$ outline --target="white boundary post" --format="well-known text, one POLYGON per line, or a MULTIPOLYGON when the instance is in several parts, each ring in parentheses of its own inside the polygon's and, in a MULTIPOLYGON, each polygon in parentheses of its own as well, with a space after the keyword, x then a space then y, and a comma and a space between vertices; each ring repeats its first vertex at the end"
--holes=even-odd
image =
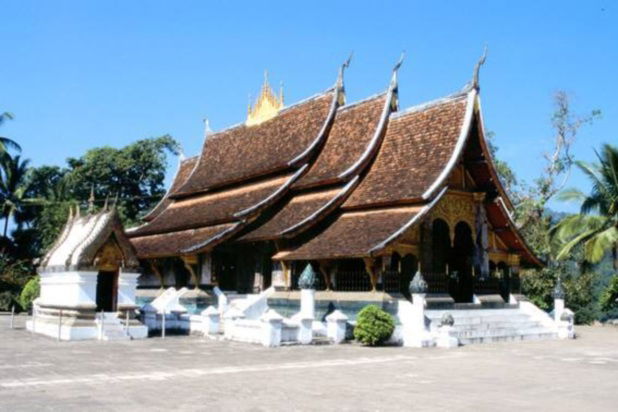
POLYGON ((60 309, 58 321, 58 333, 57 340, 59 341, 61 340, 61 336, 62 322, 63 311, 64 310, 60 309))
POLYGON ((15 309, 15 305, 12 305, 11 312, 10 328, 13 329, 14 327, 14 321, 15 309))

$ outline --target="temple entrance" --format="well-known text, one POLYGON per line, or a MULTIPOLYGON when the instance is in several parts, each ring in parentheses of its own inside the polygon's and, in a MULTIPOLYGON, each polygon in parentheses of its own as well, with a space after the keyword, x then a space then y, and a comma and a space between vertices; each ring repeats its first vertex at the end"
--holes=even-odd
POLYGON ((112 312, 116 312, 117 301, 118 279, 118 270, 114 271, 100 271, 97 276, 96 301, 97 311, 112 312))
POLYGON ((452 278, 453 278, 451 294, 456 302, 472 302, 474 293, 473 282, 472 264, 474 249, 474 244, 472 236, 472 231, 468 224, 459 221, 455 228, 455 234, 454 245, 452 249, 452 278))

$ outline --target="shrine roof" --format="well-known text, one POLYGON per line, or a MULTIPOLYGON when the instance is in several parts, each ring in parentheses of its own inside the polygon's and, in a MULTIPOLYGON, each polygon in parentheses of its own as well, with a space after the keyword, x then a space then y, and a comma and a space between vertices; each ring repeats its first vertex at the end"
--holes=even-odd
POLYGON ((287 169, 302 162, 312 149, 324 138, 323 134, 330 119, 334 115, 337 105, 338 90, 332 88, 323 93, 281 110, 275 117, 260 124, 249 126, 243 124, 206 136, 197 166, 188 179, 173 196, 199 193, 287 169))
POLYGON ((239 221, 245 216, 257 211, 262 207, 267 206, 278 199, 298 176, 300 172, 295 172, 242 185, 234 188, 216 192, 207 193, 189 198, 177 199, 172 203, 152 221, 128 232, 131 237, 195 228, 224 223, 239 221))
POLYGON ((294 188, 302 188, 343 181, 341 174, 354 165, 368 149, 372 142, 378 138, 376 131, 386 103, 387 93, 383 93, 367 99, 338 109, 334 121, 323 148, 318 157, 311 165, 308 172, 294 184, 294 188))
POLYGON ((450 97, 395 113, 391 115, 380 151, 366 176, 345 203, 344 208, 364 208, 370 206, 388 205, 428 201, 454 165, 466 140, 474 102, 475 92, 457 94, 450 97))
POLYGON ((410 223, 418 214, 422 208, 417 206, 408 206, 368 211, 354 211, 344 212, 330 225, 321 233, 295 250, 277 253, 273 258, 279 260, 299 260, 332 259, 354 257, 365 257, 371 255, 372 250, 387 240, 403 227, 410 223))
POLYGON ((218 225, 159 234, 131 238, 131 242, 135 248, 139 258, 151 258, 172 256, 176 256, 188 253, 196 253, 199 249, 211 246, 218 241, 224 240, 226 235, 230 235, 237 228, 238 224, 234 223, 227 223, 218 225))
POLYGON ((74 216, 72 210, 60 235, 42 260, 39 271, 75 270, 95 267, 94 258, 104 244, 112 237, 122 252, 125 267, 135 268, 139 266, 135 253, 123 229, 115 207, 110 210, 105 209, 100 212, 81 216, 78 211, 74 216))
POLYGON ((173 181, 165 195, 161 200, 147 215, 141 219, 145 221, 151 221, 164 210, 171 202, 170 195, 173 195, 186 181, 197 162, 199 156, 193 156, 193 157, 185 159, 179 162, 178 169, 173 181))
POLYGON ((350 192, 352 185, 345 185, 347 186, 317 191, 309 193, 301 193, 297 194, 267 221, 256 229, 248 233, 240 238, 241 241, 253 241, 270 239, 274 239, 291 236, 301 230, 305 227, 318 222, 324 215, 333 210, 345 199, 345 195, 350 192))

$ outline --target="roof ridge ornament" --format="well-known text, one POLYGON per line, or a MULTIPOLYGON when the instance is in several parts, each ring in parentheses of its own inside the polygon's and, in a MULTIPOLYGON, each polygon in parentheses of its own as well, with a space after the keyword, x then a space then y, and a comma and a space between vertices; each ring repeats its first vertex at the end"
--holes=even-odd
POLYGON ((482 65, 486 62, 488 47, 485 45, 483 53, 475 65, 473 72, 473 76, 471 80, 464 89, 464 91, 468 92, 473 90, 480 91, 479 75, 480 69, 482 65))
POLYGON ((344 74, 345 70, 350 66, 351 60, 353 56, 353 50, 344 63, 340 66, 338 76, 336 83, 336 90, 338 94, 338 103, 341 107, 344 105, 346 100, 344 82, 344 74))
MULTIPOLYGON (((211 128, 210 129, 210 125, 208 117, 204 117, 203 119, 204 129, 204 139, 208 139, 206 138, 213 132, 211 128)), ((181 160, 184 160, 185 158, 184 151, 183 153, 181 149, 180 154, 181 160)))
POLYGON ((94 203, 95 199, 94 194, 94 184, 92 184, 91 187, 90 195, 88 199, 88 214, 90 214, 94 213, 94 203))
POLYGON ((264 81, 259 94, 253 106, 251 104, 251 96, 249 100, 247 119, 245 123, 247 127, 259 124, 271 119, 277 115, 280 110, 284 107, 283 94, 283 90, 281 89, 278 97, 270 86, 268 78, 268 71, 265 69, 264 76, 264 81))
POLYGON ((406 54, 405 49, 401 54, 399 59, 395 65, 392 70, 392 74, 390 83, 389 88, 392 93, 391 104, 391 109, 394 111, 398 110, 399 103, 398 92, 398 72, 405 58, 406 54))

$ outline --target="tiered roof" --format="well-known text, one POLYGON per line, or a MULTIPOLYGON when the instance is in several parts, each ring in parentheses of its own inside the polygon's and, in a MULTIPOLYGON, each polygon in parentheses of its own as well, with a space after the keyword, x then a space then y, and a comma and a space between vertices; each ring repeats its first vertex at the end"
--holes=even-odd
POLYGON ((446 190, 449 175, 465 156, 474 156, 470 172, 474 180, 496 200, 487 207, 489 222, 504 229, 499 235, 508 247, 520 253, 526 262, 539 263, 527 247, 510 220, 510 203, 498 179, 484 139, 478 92, 478 64, 473 80, 463 91, 429 103, 398 111, 397 64, 387 91, 356 103, 345 106, 341 71, 336 87, 293 106, 281 110, 269 120, 255 125, 244 124, 207 136, 200 156, 183 162, 168 194, 148 217, 148 223, 129 232, 140 257, 170 256, 205 251, 223 241, 241 242, 290 238, 295 248, 279 252, 274 258, 285 260, 304 260, 370 256, 380 253, 429 212, 446 190), (318 231, 307 240, 306 231, 313 228, 318 231))

